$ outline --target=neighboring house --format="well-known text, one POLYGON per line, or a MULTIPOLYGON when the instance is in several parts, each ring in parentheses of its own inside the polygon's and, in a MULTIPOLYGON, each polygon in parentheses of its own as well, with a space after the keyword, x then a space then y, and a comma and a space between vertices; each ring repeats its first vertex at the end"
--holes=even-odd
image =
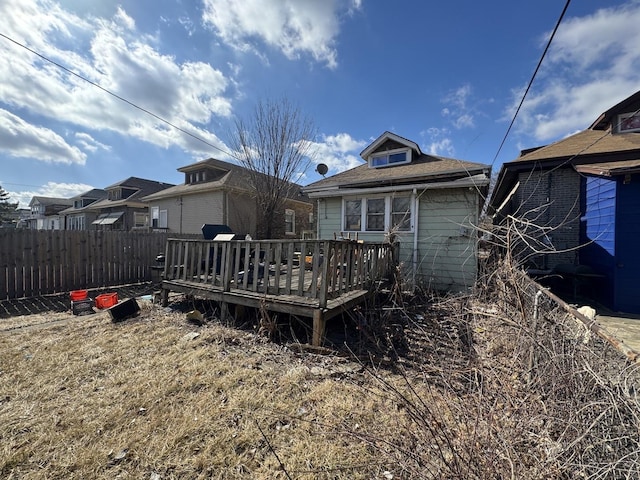
POLYGON ((415 285, 422 285, 440 290, 461 291, 474 284, 477 273, 477 233, 475 229, 489 184, 490 167, 486 165, 426 154, 413 142, 390 132, 385 132, 360 153, 365 164, 308 185, 304 189, 310 198, 317 200, 318 239, 330 239, 337 235, 368 241, 384 241, 392 233, 399 245, 399 258, 410 281, 415 285))
POLYGON ((40 230, 57 230, 64 229, 63 217, 59 213, 73 204, 69 199, 62 198, 38 196, 34 196, 30 202, 29 207, 31 212, 29 216, 20 221, 27 226, 25 228, 40 230))
POLYGON ((567 270, 569 266, 586 266, 592 279, 591 294, 606 305, 616 310, 640 314, 640 303, 637 286, 640 281, 640 255, 636 252, 640 230, 640 91, 602 113, 589 128, 550 145, 525 151, 517 160, 503 164, 491 200, 490 211, 494 216, 494 223, 504 224, 507 218, 511 224, 536 224, 536 228, 529 228, 532 238, 541 233, 540 227, 544 228, 544 237, 540 242, 556 252, 535 257, 535 267, 544 270, 567 270))
MULTIPOLYGON (((211 158, 177 169, 185 175, 185 183, 147 196, 143 199, 148 202, 152 229, 184 234, 201 234, 203 224, 219 224, 228 225, 236 234, 257 237, 256 227, 259 213, 247 169, 238 165, 211 158)), ((280 214, 279 223, 281 227, 275 236, 279 238, 300 238, 303 232, 309 230, 312 208, 310 201, 302 194, 299 186, 295 186, 296 197, 285 200, 285 211, 280 214)))
POLYGON ((90 230, 93 222, 99 214, 97 211, 88 210, 87 207, 100 200, 107 198, 108 194, 106 190, 98 189, 93 189, 71 198, 73 205, 59 213, 64 217, 64 229, 69 230, 90 230))
POLYGON ((148 212, 148 204, 142 198, 148 195, 171 187, 174 185, 135 177, 131 177, 105 188, 107 194, 106 198, 94 202, 85 207, 85 212, 96 216, 88 229, 129 231, 138 229, 148 230, 150 224, 148 212))

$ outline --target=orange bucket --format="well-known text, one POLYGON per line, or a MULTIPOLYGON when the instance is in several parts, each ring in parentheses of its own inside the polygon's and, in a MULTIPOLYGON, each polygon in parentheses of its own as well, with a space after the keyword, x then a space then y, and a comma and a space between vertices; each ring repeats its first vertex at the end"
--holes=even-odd
POLYGON ((118 303, 118 297, 117 293, 108 293, 102 294, 97 296, 95 300, 96 307, 100 309, 104 309, 109 308, 118 303))
POLYGON ((88 295, 88 291, 86 290, 78 290, 74 291, 70 291, 70 300, 73 301, 79 301, 87 299, 88 295))

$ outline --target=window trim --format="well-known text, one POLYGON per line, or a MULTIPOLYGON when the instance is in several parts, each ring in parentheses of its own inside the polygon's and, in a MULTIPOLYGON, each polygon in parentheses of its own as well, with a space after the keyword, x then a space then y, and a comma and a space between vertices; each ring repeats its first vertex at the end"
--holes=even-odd
POLYGON ((410 163, 411 159, 411 149, 404 147, 395 149, 372 153, 368 158, 368 163, 370 168, 383 168, 410 163), (393 162, 389 162, 389 158, 396 155, 404 152, 405 156, 405 160, 393 162), (374 159, 381 159, 386 157, 386 162, 378 165, 374 165, 374 159))
POLYGON ((154 229, 168 229, 168 214, 166 209, 161 210, 159 206, 151 206, 151 210, 150 227, 154 229))
POLYGON ((291 209, 285 209, 284 222, 285 220, 285 234, 288 235, 296 235, 296 217, 295 210, 291 209), (288 223, 287 219, 289 216, 291 219, 291 231, 287 231, 287 226, 289 222, 288 223))
POLYGON ((640 121, 640 112, 636 113, 637 112, 631 112, 627 113, 618 115, 618 132, 621 133, 636 132, 640 132, 640 126, 636 127, 623 129, 623 122, 631 118, 636 118, 640 121))
POLYGON ((415 218, 416 217, 414 196, 410 194, 404 195, 393 194, 383 194, 363 196, 342 197, 341 220, 341 230, 347 232, 356 232, 372 234, 381 234, 389 232, 392 227, 392 220, 393 216, 392 207, 394 198, 409 198, 409 228, 405 230, 398 230, 398 232, 405 234, 414 232, 415 218), (367 229, 368 212, 367 207, 368 200, 384 198, 384 226, 383 230, 371 230, 367 229), (346 203, 349 201, 360 201, 360 230, 348 229, 346 219, 346 203))

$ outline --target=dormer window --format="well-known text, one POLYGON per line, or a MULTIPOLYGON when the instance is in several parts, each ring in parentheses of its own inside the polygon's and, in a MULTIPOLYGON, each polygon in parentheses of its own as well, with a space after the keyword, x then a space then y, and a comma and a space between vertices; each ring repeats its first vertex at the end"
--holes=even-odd
POLYGON ((111 200, 119 200, 122 198, 122 194, 121 189, 117 188, 119 189, 110 190, 108 193, 108 199, 111 200))
POLYGON ((206 182, 207 180, 207 175, 206 171, 202 170, 204 171, 198 171, 186 174, 187 182, 187 183, 192 184, 206 182))
POLYGON ((620 133, 627 132, 640 132, 640 112, 636 111, 636 112, 624 114, 619 115, 619 127, 618 129, 620 133))
POLYGON ((372 154, 369 158, 369 167, 376 168, 408 163, 409 163, 411 158, 409 149, 398 149, 372 154))

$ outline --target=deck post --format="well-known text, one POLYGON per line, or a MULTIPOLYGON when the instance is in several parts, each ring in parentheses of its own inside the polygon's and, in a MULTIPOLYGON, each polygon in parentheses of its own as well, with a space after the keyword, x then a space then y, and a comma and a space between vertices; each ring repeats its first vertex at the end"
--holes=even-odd
POLYGON ((313 329, 312 346, 321 346, 324 338, 325 325, 325 321, 322 309, 316 309, 313 313, 313 329))
POLYGON ((166 307, 168 306, 168 302, 169 290, 165 288, 162 288, 161 291, 161 305, 162 307, 166 307))

